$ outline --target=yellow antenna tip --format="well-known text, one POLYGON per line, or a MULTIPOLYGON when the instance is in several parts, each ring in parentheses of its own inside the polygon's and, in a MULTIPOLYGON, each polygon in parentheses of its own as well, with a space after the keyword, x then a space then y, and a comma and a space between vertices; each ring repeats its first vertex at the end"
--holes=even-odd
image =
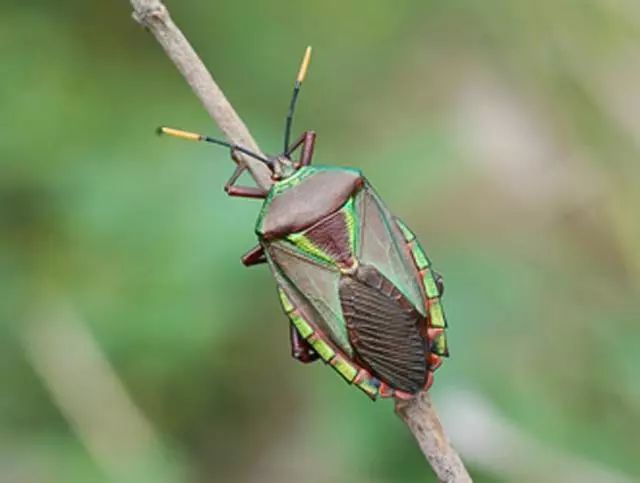
POLYGON ((302 83, 306 75, 307 71, 310 61, 312 49, 311 46, 308 46, 305 51, 305 52, 300 68, 297 78, 297 83, 302 83))
POLYGON ((204 138, 199 134, 191 132, 175 129, 167 127, 159 127, 157 130, 158 134, 162 134, 169 135, 175 137, 184 139, 189 140, 199 141, 204 138))

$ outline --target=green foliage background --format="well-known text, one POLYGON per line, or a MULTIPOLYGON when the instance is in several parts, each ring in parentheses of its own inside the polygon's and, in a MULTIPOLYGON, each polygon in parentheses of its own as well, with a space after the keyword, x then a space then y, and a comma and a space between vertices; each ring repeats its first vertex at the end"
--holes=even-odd
MULTIPOLYGON (((311 128, 318 132, 316 163, 361 167, 392 208, 415 230, 445 278, 452 357, 438 373, 433 393, 442 411, 459 423, 459 413, 448 409, 465 403, 471 419, 453 437, 467 436, 461 447, 477 481, 559 481, 557 467, 586 468, 595 481, 609 481, 613 474, 640 477, 639 287, 640 283, 639 163, 640 137, 640 9, 633 0, 449 1, 414 0, 292 1, 169 1, 171 11, 265 151, 279 150, 284 116, 299 59, 307 43, 314 46, 312 65, 301 97, 294 131, 311 128), (492 407, 497 426, 473 424, 477 397, 492 407), (517 460, 507 456, 522 440, 545 451, 524 449, 517 460), (505 424, 519 443, 504 437, 505 424)), ((226 198, 221 187, 233 168, 224 149, 154 137, 153 129, 161 123, 217 135, 218 131, 155 41, 131 19, 128 2, 2 1, 0 40, 0 481, 23 482, 163 481, 172 482, 433 482, 424 460, 388 402, 372 403, 319 363, 306 367, 290 359, 287 326, 266 268, 243 269, 238 257, 254 244, 253 226, 259 202, 226 198), (110 424, 113 447, 95 451, 79 423, 53 394, 45 372, 34 370, 39 351, 63 351, 72 361, 81 350, 63 337, 30 352, 30 340, 59 318, 59 304, 87 331, 153 432, 152 443, 132 451, 129 463, 116 455, 128 444, 128 428, 110 424), (100 459, 113 450, 115 464, 100 459)), ((58 367, 73 400, 97 389, 89 380, 64 374, 93 375, 79 358, 77 367, 58 367)))

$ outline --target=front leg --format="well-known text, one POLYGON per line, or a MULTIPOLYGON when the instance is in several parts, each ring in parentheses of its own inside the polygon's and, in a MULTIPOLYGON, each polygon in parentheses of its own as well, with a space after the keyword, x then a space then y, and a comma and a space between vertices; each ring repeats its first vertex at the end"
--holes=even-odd
POLYGON ((297 169, 298 167, 310 165, 312 160, 315 142, 316 135, 314 131, 305 131, 297 141, 292 144, 285 154, 288 157, 302 145, 302 152, 299 160, 296 164, 297 169))
POLYGON ((319 358, 319 356, 306 340, 303 339, 298 330, 293 324, 290 324, 291 355, 300 362, 305 363, 310 363, 319 358))
POLYGON ((261 188, 256 187, 236 186, 235 184, 238 179, 247 168, 242 162, 237 160, 235 154, 233 154, 234 159, 236 159, 237 165, 232 175, 225 185, 224 188, 225 192, 230 196, 264 199, 269 192, 261 188))

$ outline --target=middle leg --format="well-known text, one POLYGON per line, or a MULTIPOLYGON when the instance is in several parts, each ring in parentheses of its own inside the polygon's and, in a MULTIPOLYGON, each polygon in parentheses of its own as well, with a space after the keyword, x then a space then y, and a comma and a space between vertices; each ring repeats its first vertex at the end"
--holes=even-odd
POLYGON ((266 190, 257 187, 237 186, 235 184, 238 179, 247 168, 236 156, 233 152, 232 155, 237 164, 237 165, 232 175, 226 183, 224 187, 225 192, 230 196, 264 199, 268 193, 266 190))
POLYGON ((263 247, 261 245, 257 245, 251 249, 244 255, 242 256, 241 260, 244 265, 248 267, 254 265, 265 263, 267 262, 263 247))

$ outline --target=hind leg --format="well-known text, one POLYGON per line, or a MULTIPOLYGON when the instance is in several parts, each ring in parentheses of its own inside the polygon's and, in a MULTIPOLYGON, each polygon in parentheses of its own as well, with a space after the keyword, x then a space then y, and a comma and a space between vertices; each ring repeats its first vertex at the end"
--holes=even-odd
POLYGON ((298 330, 293 324, 290 324, 291 355, 300 362, 305 363, 309 363, 315 361, 319 356, 313 349, 308 342, 303 339, 298 330))
POLYGON ((444 289, 445 289, 443 276, 438 272, 434 270, 433 273, 436 285, 438 289, 439 295, 439 297, 442 297, 444 293, 444 289))

